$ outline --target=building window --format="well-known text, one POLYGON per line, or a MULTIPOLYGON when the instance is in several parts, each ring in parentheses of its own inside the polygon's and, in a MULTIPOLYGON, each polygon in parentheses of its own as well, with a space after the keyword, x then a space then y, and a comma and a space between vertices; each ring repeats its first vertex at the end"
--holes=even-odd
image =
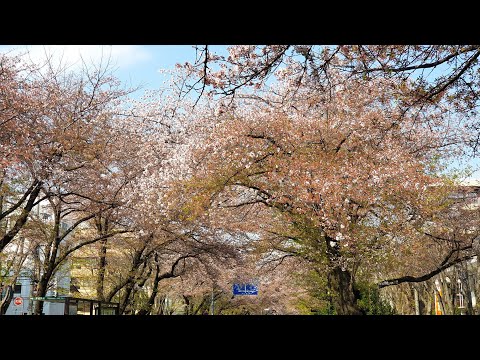
POLYGON ((14 287, 14 293, 17 294, 21 293, 21 291, 22 285, 20 284, 15 284, 14 287))

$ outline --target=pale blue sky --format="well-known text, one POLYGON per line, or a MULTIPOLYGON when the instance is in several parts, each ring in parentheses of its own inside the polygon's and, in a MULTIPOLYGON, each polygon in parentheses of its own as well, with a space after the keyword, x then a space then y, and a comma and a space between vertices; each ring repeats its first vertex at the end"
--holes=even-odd
MULTIPOLYGON (((69 64, 80 64, 82 58, 87 61, 91 61, 95 63, 106 57, 110 56, 113 63, 116 64, 116 76, 124 82, 133 86, 143 84, 145 89, 155 89, 160 87, 165 79, 158 71, 160 69, 173 69, 176 63, 182 63, 195 60, 195 49, 190 45, 115 45, 111 46, 105 45, 39 45, 29 46, 21 45, 17 46, 13 45, 4 46, 0 46, 0 52, 16 51, 20 51, 24 52, 28 50, 33 61, 40 61, 47 54, 52 54, 57 58, 63 56, 63 60, 69 64)), ((226 52, 226 46, 220 45, 210 47, 215 51, 226 52)))

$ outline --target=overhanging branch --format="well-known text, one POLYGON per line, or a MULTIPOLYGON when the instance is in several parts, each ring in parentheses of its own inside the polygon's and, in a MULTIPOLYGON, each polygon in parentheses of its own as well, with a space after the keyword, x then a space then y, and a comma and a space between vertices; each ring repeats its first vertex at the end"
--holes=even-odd
POLYGON ((471 255, 467 255, 463 257, 458 258, 450 262, 448 262, 434 270, 428 273, 421 276, 416 277, 412 276, 406 276, 388 280, 383 281, 378 284, 378 288, 382 288, 407 282, 422 282, 427 280, 447 269, 454 265, 473 258, 476 255, 472 254, 471 255))

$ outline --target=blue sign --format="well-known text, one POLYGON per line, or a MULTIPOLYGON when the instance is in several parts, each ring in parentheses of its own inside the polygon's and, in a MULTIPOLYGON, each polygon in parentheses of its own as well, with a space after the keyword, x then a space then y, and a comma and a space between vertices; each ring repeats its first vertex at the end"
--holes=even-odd
POLYGON ((240 284, 233 284, 233 295, 258 295, 258 287, 253 284, 244 283, 240 284))

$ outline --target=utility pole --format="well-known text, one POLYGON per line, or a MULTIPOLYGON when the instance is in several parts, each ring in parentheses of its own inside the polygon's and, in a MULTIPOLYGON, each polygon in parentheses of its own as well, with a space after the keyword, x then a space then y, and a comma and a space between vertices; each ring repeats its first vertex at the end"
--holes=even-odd
POLYGON ((214 286, 212 285, 211 301, 211 315, 214 315, 214 286))

